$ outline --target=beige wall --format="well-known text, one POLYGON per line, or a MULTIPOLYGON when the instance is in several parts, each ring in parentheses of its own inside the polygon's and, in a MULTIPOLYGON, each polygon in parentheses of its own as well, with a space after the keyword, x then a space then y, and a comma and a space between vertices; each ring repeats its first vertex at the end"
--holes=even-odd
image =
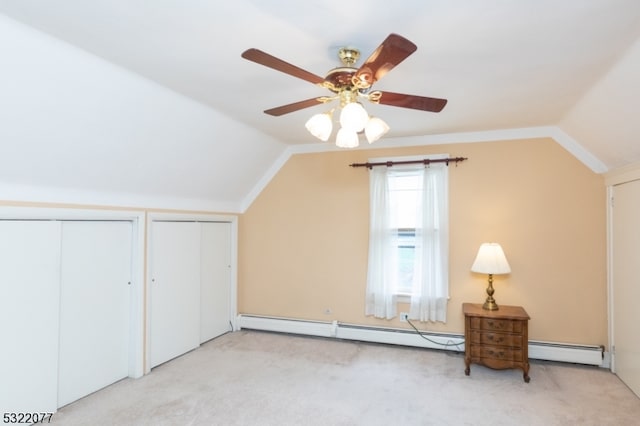
MULTIPOLYGON (((469 269, 481 242, 500 242, 513 269, 509 276, 497 276, 494 282, 497 304, 524 306, 531 317, 529 336, 534 340, 607 345, 606 276, 606 192, 603 177, 592 172, 551 139, 538 139, 389 149, 344 151, 293 155, 239 221, 239 312, 264 315, 406 328, 406 323, 376 319, 363 315, 368 241, 368 174, 366 169, 347 167, 352 162, 365 162, 368 158, 439 153, 468 157, 468 161, 450 167, 450 298, 447 323, 420 323, 422 329, 438 331, 463 332, 462 302, 481 303, 485 298, 486 276, 471 273, 469 269)), ((407 305, 400 305, 398 311, 407 311, 407 305)))

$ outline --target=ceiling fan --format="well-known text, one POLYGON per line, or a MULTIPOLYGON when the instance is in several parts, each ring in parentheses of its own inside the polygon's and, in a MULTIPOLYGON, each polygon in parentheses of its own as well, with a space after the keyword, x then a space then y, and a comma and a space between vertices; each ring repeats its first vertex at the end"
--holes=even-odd
MULTIPOLYGON (((443 99, 375 90, 371 90, 372 86, 391 70, 418 49, 416 45, 402 36, 391 33, 358 69, 354 66, 361 54, 356 48, 346 47, 339 50, 338 55, 343 65, 329 71, 324 78, 293 65, 260 50, 251 48, 243 52, 241 56, 246 59, 317 85, 333 92, 332 96, 321 96, 265 110, 266 115, 279 116, 313 106, 339 100, 342 109, 340 121, 342 126, 338 134, 337 146, 357 146, 357 134, 364 130, 370 143, 377 139, 390 128, 378 118, 369 117, 359 100, 365 99, 372 103, 439 113, 448 101, 443 99), (342 130, 347 137, 340 138, 342 130)), ((308 130, 322 140, 327 140, 331 131, 331 118, 332 111, 312 117, 306 124, 308 130)))

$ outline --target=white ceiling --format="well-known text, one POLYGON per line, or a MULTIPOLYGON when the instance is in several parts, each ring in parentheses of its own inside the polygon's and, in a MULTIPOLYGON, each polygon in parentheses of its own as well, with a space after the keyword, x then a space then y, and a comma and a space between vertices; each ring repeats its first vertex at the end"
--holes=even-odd
MULTIPOLYGON (((328 94, 324 89, 241 58, 241 52, 253 46, 320 76, 339 64, 336 50, 345 45, 360 48, 363 60, 391 33, 397 33, 416 43, 418 50, 375 85, 374 89, 445 98, 450 102, 439 114, 371 104, 366 108, 392 126, 387 140, 509 130, 551 128, 596 161, 592 169, 601 172, 640 160, 640 121, 635 117, 640 97, 640 3, 636 0, 406 0, 395 2, 379 0, 239 0, 218 2, 199 0, 0 0, 0 12, 11 19, 4 24, 21 23, 64 41, 67 52, 79 48, 154 83, 143 83, 157 91, 170 89, 176 104, 190 103, 182 108, 224 123, 219 140, 204 147, 211 136, 205 122, 200 132, 179 129, 188 121, 174 122, 171 130, 155 129, 162 152, 153 149, 153 142, 136 126, 135 135, 111 125, 128 143, 114 146, 119 156, 104 147, 97 158, 81 153, 61 169, 68 168, 99 190, 138 193, 177 198, 216 199, 232 205, 241 204, 289 146, 311 145, 313 150, 321 144, 303 129, 308 117, 327 108, 318 106, 279 117, 264 115, 265 109, 328 94), (118 169, 118 162, 132 170, 124 183, 110 170, 118 169), (105 168, 101 174, 76 169, 79 161, 105 168), (179 154, 172 150, 172 130, 180 141, 179 154), (143 159, 142 164, 127 162, 126 157, 143 159), (156 179, 162 183, 155 186, 147 181, 156 179)), ((16 30, 9 35, 21 38, 2 45, 10 51, 11 64, 20 63, 25 53, 16 53, 19 48, 33 52, 25 38, 27 31, 16 30)), ((18 184, 39 185, 38 172, 24 175, 0 172, 0 178, 18 184)), ((39 41, 38 71, 42 77, 52 72, 42 58, 48 49, 62 52, 60 45, 46 47, 39 41)), ((119 104, 112 102, 112 119, 122 124, 123 105, 141 105, 138 98, 119 104)), ((72 176, 59 180, 52 169, 49 183, 73 188, 72 176)), ((110 69, 109 85, 116 84, 113 66, 105 63, 101 67, 110 69)), ((159 119, 168 127, 176 112, 172 111, 159 119)), ((81 96, 62 89, 55 94, 60 98, 81 96)), ((157 110, 159 99, 147 100, 149 111, 157 110)), ((9 135, 19 143, 25 132, 16 130, 9 135)), ((47 91, 60 84, 51 82, 41 90, 47 91)), ((145 113, 132 107, 127 116, 145 113)), ((78 58, 69 59, 69 67, 77 66, 78 58)), ((80 135, 66 134, 59 139, 66 140, 80 135)), ((32 72, 15 68, 16 75, 32 72)), ((11 113, 14 126, 19 115, 11 113)), ((48 115, 44 106, 37 114, 48 115)), ((17 91, 8 81, 6 89, 17 91)), ((157 126, 149 116, 148 126, 157 126)), ((32 151, 41 147, 33 142, 32 151)))

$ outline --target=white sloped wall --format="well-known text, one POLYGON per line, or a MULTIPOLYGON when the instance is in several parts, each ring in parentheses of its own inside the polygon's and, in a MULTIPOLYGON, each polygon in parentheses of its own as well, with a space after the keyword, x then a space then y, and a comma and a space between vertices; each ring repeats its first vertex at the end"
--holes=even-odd
POLYGON ((228 211, 238 211, 242 200, 284 149, 284 145, 201 104, 59 40, 0 15, 0 94, 0 143, 2 147, 0 158, 0 200, 65 202, 228 211))

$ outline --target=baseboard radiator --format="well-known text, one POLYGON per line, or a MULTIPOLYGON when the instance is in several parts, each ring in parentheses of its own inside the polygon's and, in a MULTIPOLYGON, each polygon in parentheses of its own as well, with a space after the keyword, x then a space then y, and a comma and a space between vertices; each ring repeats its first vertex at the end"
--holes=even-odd
MULTIPOLYGON (((335 321, 329 322, 240 314, 237 319, 237 329, 245 329, 276 332, 359 341, 455 351, 464 352, 464 338, 462 334, 421 331, 419 335, 415 330, 381 327, 373 327, 339 322, 335 321)), ((529 341, 529 358, 534 359, 592 365, 606 367, 604 359, 604 348, 599 346, 554 343, 537 341, 529 341)))

